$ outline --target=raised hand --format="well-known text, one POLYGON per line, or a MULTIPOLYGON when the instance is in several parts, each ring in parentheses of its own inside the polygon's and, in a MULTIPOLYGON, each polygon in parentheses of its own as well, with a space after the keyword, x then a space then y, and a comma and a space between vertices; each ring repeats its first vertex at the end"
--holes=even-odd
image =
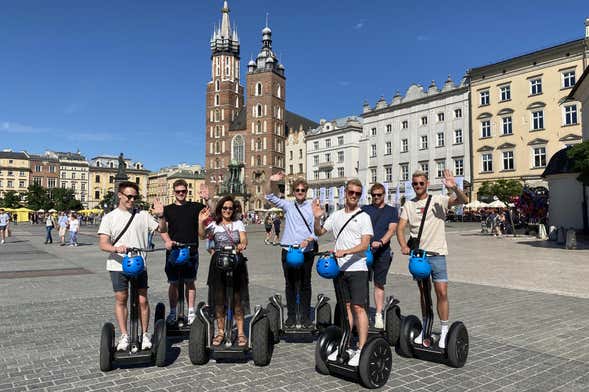
POLYGON ((199 197, 206 201, 207 200, 209 200, 209 189, 207 185, 203 183, 201 183, 199 190, 199 197))
POLYGON ((315 199, 314 201, 313 199, 312 206, 313 214, 315 218, 319 218, 323 216, 324 215, 324 211, 322 207, 319 199, 315 199))
POLYGON ((275 182, 283 180, 285 176, 285 173, 282 171, 280 171, 270 176, 270 181, 274 181, 275 182))
POLYGON ((161 202, 159 198, 156 198, 153 204, 153 211, 155 215, 159 217, 163 216, 164 212, 164 206, 162 202, 161 202))
POLYGON ((444 169, 443 173, 444 177, 442 181, 444 185, 447 189, 452 189, 456 187, 455 177, 451 174, 453 173, 448 169, 444 169))
POLYGON ((210 216, 210 210, 208 207, 204 207, 199 213, 199 223, 201 223, 207 220, 210 216))

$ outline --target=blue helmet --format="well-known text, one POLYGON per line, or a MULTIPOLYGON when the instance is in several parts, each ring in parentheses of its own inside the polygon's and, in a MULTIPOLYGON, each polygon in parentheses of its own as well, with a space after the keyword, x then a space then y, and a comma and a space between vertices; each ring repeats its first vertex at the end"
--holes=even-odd
POLYGON ((316 267, 318 274, 322 277, 328 279, 334 279, 338 276, 339 272, 339 266, 336 259, 332 254, 328 256, 324 256, 319 258, 317 262, 316 267))
POLYGON ((429 263, 428 258, 424 251, 421 255, 412 251, 409 259, 409 263, 408 267, 410 272, 416 280, 426 279, 430 277, 431 271, 431 266, 429 263))
POLYGON ((371 267, 374 261, 374 256, 370 248, 370 247, 365 251, 366 263, 367 267, 371 267))
POLYGON ((131 256, 125 255, 122 261, 123 273, 130 277, 136 277, 140 275, 145 269, 145 265, 143 257, 140 255, 131 256))
POLYGON ((301 248, 289 246, 286 256, 286 263, 289 267, 293 268, 297 268, 301 267, 304 263, 304 254, 301 248))
POLYGON ((184 247, 180 248, 175 248, 170 251, 168 258, 168 262, 172 263, 173 264, 183 264, 188 260, 190 256, 190 252, 188 247, 184 247))

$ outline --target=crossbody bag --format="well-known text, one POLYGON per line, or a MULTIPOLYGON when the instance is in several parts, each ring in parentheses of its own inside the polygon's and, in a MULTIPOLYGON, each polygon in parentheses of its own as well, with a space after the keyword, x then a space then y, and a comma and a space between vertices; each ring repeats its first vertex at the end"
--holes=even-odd
MULTIPOLYGON (((295 207, 297 210, 311 235, 315 234, 314 233, 311 229, 310 226, 304 217, 296 202, 296 200, 294 203, 295 207)), ((312 251, 313 253, 317 253, 318 251, 318 242, 317 240, 313 240, 313 246, 312 251)))
POLYGON ((412 250, 418 250, 420 245, 420 241, 425 221, 427 212, 433 195, 429 195, 424 209, 417 237, 416 238, 412 237, 411 236, 408 242, 407 241, 407 246, 412 250))

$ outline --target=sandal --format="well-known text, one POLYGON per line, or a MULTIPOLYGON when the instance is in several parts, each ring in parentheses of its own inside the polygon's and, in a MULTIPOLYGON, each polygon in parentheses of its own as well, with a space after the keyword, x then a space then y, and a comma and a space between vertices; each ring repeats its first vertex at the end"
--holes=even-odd
POLYGON ((247 338, 245 335, 238 335, 237 341, 238 343, 238 347, 245 347, 247 344, 248 343, 247 338))
POLYGON ((219 330, 213 340, 212 343, 213 346, 218 346, 223 342, 224 338, 224 332, 223 330, 219 330))

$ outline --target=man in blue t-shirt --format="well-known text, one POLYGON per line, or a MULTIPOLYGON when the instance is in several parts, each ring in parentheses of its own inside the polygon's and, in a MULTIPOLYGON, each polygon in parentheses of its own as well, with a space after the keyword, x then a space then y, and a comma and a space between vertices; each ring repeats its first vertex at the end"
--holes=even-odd
POLYGON ((376 310, 374 328, 384 328, 383 317, 382 313, 384 304, 384 287, 386 283, 386 279, 392 260, 392 253, 390 247, 390 241, 396 231, 397 224, 399 220, 397 209, 385 203, 385 189, 383 185, 379 183, 375 183, 370 189, 370 193, 372 197, 372 204, 361 207, 371 218, 374 234, 371 243, 371 247, 374 257, 374 261, 372 266, 374 286, 374 298, 376 310))

